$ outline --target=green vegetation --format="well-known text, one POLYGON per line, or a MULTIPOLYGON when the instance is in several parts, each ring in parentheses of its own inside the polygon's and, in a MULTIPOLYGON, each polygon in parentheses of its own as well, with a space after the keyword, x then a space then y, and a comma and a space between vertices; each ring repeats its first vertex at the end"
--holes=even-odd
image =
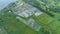
MULTIPOLYGON (((53 11, 50 12, 50 10, 47 11, 46 7, 45 7, 45 4, 43 3, 40 5, 41 4, 35 1, 35 0, 32 0, 32 1, 31 0, 28 0, 26 1, 28 3, 28 1, 29 1, 29 4, 30 4, 38 8, 38 9, 42 10, 42 12, 45 12, 42 15, 39 16, 36 16, 34 14, 30 18, 33 18, 36 21, 37 24, 39 24, 41 26, 41 29, 39 31, 36 31, 28 26, 26 25, 22 22, 20 20, 16 19, 16 16, 19 16, 13 13, 12 8, 14 8, 17 5, 15 3, 9 5, 9 6, 3 9, 3 10, 0 12, 0 26, 2 26, 8 34, 60 34, 60 21, 57 20, 55 19, 59 19, 58 16, 60 17, 60 15, 58 13, 55 13, 53 11), (55 16, 56 18, 53 18, 54 15, 57 15, 55 16), (9 11, 11 11, 10 13, 9 11), (52 14, 54 14, 52 15, 52 14), (51 17, 51 16, 53 16, 51 17), (31 1, 31 2, 30 1, 31 1), (49 16, 50 15, 50 16, 49 16)), ((52 3, 54 3, 54 1, 52 1, 51 5, 49 5, 51 7, 52 3)), ((53 8, 54 9, 55 7, 54 8, 52 7, 52 8, 50 8, 51 9, 53 8)), ((47 3, 48 4, 48 2, 47 3)), ((59 6, 59 4, 58 5, 59 6)), ((24 0, 25 1, 25 0, 24 0)), ((26 19, 26 18, 25 18, 26 19)), ((28 19, 28 18, 27 19, 28 19)))
POLYGON ((25 2, 41 10, 41 11, 46 13, 52 17, 56 19, 60 20, 59 16, 60 18, 60 16, 59 12, 60 14, 60 3, 59 5, 60 1, 60 0, 22 0, 25 2))

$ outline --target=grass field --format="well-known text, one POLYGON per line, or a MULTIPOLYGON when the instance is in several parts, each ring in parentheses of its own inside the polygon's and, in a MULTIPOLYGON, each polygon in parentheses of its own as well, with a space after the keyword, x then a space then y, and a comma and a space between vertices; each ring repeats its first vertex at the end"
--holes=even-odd
POLYGON ((49 16, 45 13, 37 17, 37 16, 34 15, 30 18, 32 18, 39 24, 41 24, 39 25, 43 27, 39 30, 41 31, 38 31, 38 32, 33 29, 31 29, 31 28, 20 21, 16 19, 16 15, 11 12, 10 13, 8 12, 4 12, 0 13, 0 19, 1 17, 0 23, 3 28, 9 33, 7 34, 41 34, 39 33, 44 34, 46 33, 47 34, 51 33, 49 34, 56 34, 57 31, 57 34, 59 34, 60 32, 60 28, 59 30, 60 26, 59 28, 60 24, 59 26, 60 22, 57 20, 56 20, 53 18, 49 16))
MULTIPOLYGON (((19 20, 16 19, 17 14, 16 16, 13 12, 9 12, 13 6, 12 7, 11 6, 9 10, 7 6, 7 10, 6 8, 0 12, 0 26, 2 26, 5 31, 9 34, 60 34, 60 21, 56 20, 58 18, 54 18, 45 13, 41 14, 43 15, 37 16, 34 15, 34 14, 29 18, 33 18, 37 24, 39 24, 41 27, 42 28, 38 31, 36 31, 25 24, 19 20)), ((56 13, 50 12, 52 13, 58 16, 60 16, 56 13)))

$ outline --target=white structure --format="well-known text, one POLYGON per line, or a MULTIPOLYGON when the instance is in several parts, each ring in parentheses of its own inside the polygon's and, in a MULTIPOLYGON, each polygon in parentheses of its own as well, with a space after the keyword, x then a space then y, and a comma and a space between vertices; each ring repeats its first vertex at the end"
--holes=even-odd
POLYGON ((34 21, 34 19, 29 19, 27 23, 28 23, 29 26, 37 31, 39 31, 41 27, 41 26, 34 21))
POLYGON ((41 26, 34 21, 34 19, 30 18, 27 20, 24 19, 20 17, 17 17, 15 18, 21 21, 25 24, 30 27, 36 31, 39 31, 41 27, 41 26))
POLYGON ((22 4, 24 5, 18 6, 12 9, 14 13, 20 16, 24 17, 28 17, 34 14, 37 16, 41 15, 43 13, 41 11, 34 7, 26 3, 22 4))

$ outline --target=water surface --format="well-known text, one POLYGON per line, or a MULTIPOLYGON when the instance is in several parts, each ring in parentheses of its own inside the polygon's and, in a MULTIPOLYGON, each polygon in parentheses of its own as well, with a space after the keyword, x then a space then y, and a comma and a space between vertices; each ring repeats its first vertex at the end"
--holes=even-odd
POLYGON ((0 10, 1 10, 5 7, 12 2, 18 1, 16 0, 0 0, 0 10))

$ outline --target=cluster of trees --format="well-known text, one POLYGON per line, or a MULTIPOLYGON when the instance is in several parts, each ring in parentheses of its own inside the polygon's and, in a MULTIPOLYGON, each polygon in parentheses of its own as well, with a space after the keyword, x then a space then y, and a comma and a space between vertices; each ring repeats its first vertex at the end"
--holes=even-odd
POLYGON ((59 14, 60 10, 59 6, 60 7, 59 5, 58 7, 59 3, 56 1, 60 1, 60 0, 55 1, 57 0, 22 0, 25 1, 27 3, 28 3, 36 7, 44 12, 45 12, 50 15, 53 14, 49 12, 53 11, 51 12, 58 12, 59 14), (57 4, 58 4, 58 5, 57 6, 57 4))

